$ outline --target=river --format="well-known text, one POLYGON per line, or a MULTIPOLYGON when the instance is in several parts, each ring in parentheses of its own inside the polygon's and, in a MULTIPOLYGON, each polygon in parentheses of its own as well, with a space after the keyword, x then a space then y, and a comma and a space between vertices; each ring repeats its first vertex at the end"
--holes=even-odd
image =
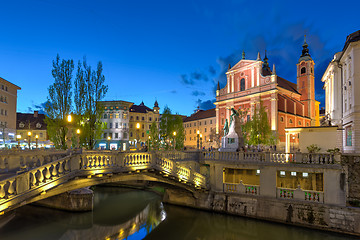
POLYGON ((80 213, 73 213, 55 210, 31 205, 22 207, 0 218, 0 240, 53 240, 57 239, 62 240, 102 239, 106 240, 119 239, 125 239, 132 240, 136 239, 157 240, 161 239, 218 240, 225 239, 230 240, 234 239, 247 240, 275 240, 282 239, 297 240, 324 239, 328 240, 355 239, 348 236, 286 225, 233 216, 226 215, 170 205, 162 204, 158 195, 152 192, 112 187, 96 187, 94 193, 94 212, 80 213))

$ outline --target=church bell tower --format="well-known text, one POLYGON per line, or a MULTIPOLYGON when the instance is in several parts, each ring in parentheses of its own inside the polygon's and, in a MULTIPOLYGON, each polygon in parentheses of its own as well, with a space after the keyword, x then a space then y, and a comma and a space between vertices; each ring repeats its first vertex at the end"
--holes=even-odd
POLYGON ((309 53, 308 45, 305 37, 302 51, 302 55, 301 55, 297 64, 297 90, 301 95, 300 101, 304 104, 304 108, 305 116, 311 117, 311 126, 315 126, 316 115, 315 113, 316 109, 315 102, 316 104, 315 97, 315 88, 314 66, 315 64, 311 57, 309 53))

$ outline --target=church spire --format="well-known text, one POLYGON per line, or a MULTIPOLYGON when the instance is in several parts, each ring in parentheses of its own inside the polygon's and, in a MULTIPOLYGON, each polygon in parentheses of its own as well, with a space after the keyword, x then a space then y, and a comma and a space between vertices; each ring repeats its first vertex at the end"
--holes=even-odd
POLYGON ((228 69, 229 71, 231 68, 231 64, 229 62, 228 69))
POLYGON ((263 68, 269 68, 269 65, 267 56, 267 52, 265 49, 265 56, 263 60, 264 60, 263 64, 263 68))
POLYGON ((302 48, 302 53, 300 57, 299 62, 303 61, 312 60, 312 59, 309 53, 308 45, 306 41, 306 35, 304 35, 304 42, 302 46, 303 50, 302 48))
POLYGON ((261 61, 261 59, 260 52, 258 52, 256 61, 261 61))
POLYGON ((217 87, 218 92, 220 89, 220 85, 218 80, 217 87))

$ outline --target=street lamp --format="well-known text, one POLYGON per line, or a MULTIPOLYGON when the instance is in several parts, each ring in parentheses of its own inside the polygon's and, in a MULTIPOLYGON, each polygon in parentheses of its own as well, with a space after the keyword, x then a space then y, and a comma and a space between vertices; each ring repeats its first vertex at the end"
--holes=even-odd
POLYGON ((67 117, 67 122, 70 123, 72 122, 72 117, 70 113, 67 117))
POLYGON ((111 137, 109 135, 107 138, 108 142, 108 147, 110 151, 110 143, 111 137))
POLYGON ((30 131, 26 134, 28 134, 28 146, 30 150, 30 145, 31 137, 32 133, 30 131))
POLYGON ((295 151, 295 145, 294 147, 295 141, 295 135, 293 133, 292 137, 293 141, 293 151, 295 151))
POLYGON ((38 147, 38 140, 39 136, 37 135, 35 136, 36 140, 36 150, 38 147))
POLYGON ((71 149, 72 142, 71 139, 72 135, 71 131, 71 127, 72 117, 70 113, 67 117, 68 126, 68 130, 66 136, 67 139, 66 140, 67 149, 71 149))
POLYGON ((80 133, 81 133, 80 129, 77 129, 76 131, 78 142, 78 148, 80 148, 80 133))
POLYGON ((202 134, 200 134, 200 149, 202 149, 202 134))
POLYGON ((16 137, 18 142, 18 149, 20 149, 20 145, 21 135, 17 135, 16 137))
POLYGON ((138 150, 138 140, 140 143, 140 139, 138 138, 140 138, 139 133, 140 129, 139 131, 140 127, 140 123, 136 123, 137 134, 136 143, 136 147, 138 150))
POLYGON ((197 149, 199 149, 199 140, 200 132, 201 131, 197 130, 197 149))
POLYGON ((174 131, 173 134, 174 142, 173 140, 174 144, 174 151, 176 147, 176 131, 174 131))

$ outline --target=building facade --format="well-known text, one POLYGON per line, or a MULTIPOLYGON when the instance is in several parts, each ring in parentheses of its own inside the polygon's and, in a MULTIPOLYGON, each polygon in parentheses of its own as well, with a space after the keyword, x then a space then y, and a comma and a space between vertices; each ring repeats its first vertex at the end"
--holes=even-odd
POLYGON ((335 54, 333 59, 329 64, 322 78, 322 82, 324 82, 325 96, 325 117, 329 120, 331 125, 337 125, 342 130, 338 147, 346 153, 360 152, 360 97, 356 94, 358 89, 360 89, 360 30, 348 35, 342 51, 335 54))
POLYGON ((17 91, 21 89, 21 88, 10 82, 0 77, 0 116, 0 147, 4 147, 9 144, 13 140, 15 140, 16 136, 16 120, 17 98, 17 91))
POLYGON ((203 148, 207 149, 212 148, 216 148, 220 147, 219 142, 215 140, 216 136, 216 113, 215 108, 208 110, 199 110, 190 116, 183 119, 183 123, 185 134, 184 146, 187 148, 198 149, 203 148))
POLYGON ((102 116, 101 120, 106 126, 102 134, 102 138, 97 141, 95 148, 105 149, 120 150, 124 151, 129 149, 129 110, 133 103, 124 101, 102 101, 101 103, 104 109, 104 112, 102 116))
POLYGON ((39 148, 40 147, 46 147, 46 146, 50 147, 49 139, 47 133, 47 126, 45 122, 45 114, 39 114, 38 111, 34 111, 34 113, 17 113, 17 119, 16 124, 17 130, 16 134, 18 139, 24 147, 28 147, 28 143, 30 142, 32 147, 36 147, 36 141, 39 148))
POLYGON ((138 142, 142 147, 148 140, 151 126, 153 122, 157 122, 157 127, 159 127, 159 121, 160 115, 159 111, 160 109, 157 101, 156 100, 152 109, 144 105, 143 101, 138 105, 132 105, 129 111, 129 133, 130 131, 129 138, 130 144, 135 147, 139 147, 138 142))
MULTIPOLYGON (((285 128, 304 127, 319 125, 319 102, 315 100, 315 93, 314 62, 309 54, 308 45, 304 40, 302 53, 296 66, 297 70, 297 82, 296 84, 284 79, 277 75, 274 64, 272 72, 270 69, 267 56, 262 60, 259 53, 257 60, 247 60, 243 53, 243 59, 238 62, 235 66, 229 68, 226 73, 227 77, 227 83, 225 87, 220 89, 219 84, 216 94, 216 132, 221 134, 226 120, 230 118, 230 108, 240 109, 244 109, 247 113, 245 121, 250 120, 255 111, 255 107, 259 107, 261 101, 268 115, 269 122, 271 129, 277 137, 278 141, 278 150, 284 150, 286 139, 291 137, 285 133, 285 128)), ((298 145, 298 139, 295 138, 291 140, 298 145)))

